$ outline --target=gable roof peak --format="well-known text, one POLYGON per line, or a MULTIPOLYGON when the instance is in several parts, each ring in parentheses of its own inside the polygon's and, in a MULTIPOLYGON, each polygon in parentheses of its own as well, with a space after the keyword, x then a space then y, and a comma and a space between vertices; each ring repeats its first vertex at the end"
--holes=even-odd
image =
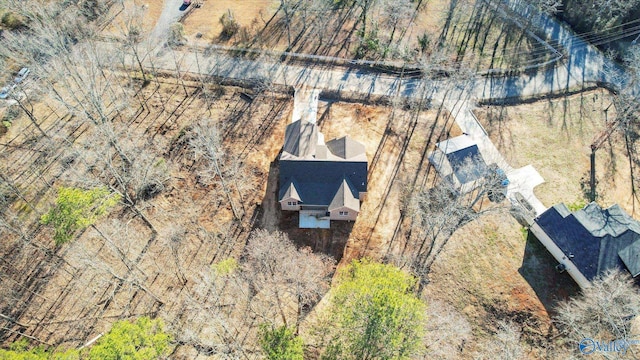
POLYGON ((280 195, 279 201, 281 201, 287 199, 294 199, 298 201, 302 201, 302 200, 294 183, 296 181, 292 178, 288 186, 286 186, 282 189, 286 190, 280 195))
POLYGON ((330 140, 326 144, 327 148, 331 151, 332 154, 340 158, 345 159, 351 159, 365 155, 365 148, 363 144, 348 136, 343 136, 343 137, 330 140))
POLYGON ((351 186, 350 181, 344 176, 330 204, 329 205, 328 210, 331 211, 341 208, 345 207, 351 209, 355 211, 359 211, 360 207, 360 203, 357 195, 355 195, 354 192, 357 194, 357 192, 353 186, 351 186))

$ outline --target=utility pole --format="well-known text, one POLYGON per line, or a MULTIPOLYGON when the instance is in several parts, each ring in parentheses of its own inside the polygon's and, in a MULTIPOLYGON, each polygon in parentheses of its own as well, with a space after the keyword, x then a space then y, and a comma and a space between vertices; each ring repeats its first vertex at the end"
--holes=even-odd
POLYGON ((595 157, 596 151, 600 148, 613 132, 618 121, 617 120, 611 123, 608 122, 608 111, 612 104, 610 104, 607 108, 603 110, 605 115, 605 124, 607 124, 607 128, 601 133, 599 135, 590 146, 591 150, 590 159, 590 184, 589 201, 591 202, 595 201, 596 197, 596 180, 595 157))

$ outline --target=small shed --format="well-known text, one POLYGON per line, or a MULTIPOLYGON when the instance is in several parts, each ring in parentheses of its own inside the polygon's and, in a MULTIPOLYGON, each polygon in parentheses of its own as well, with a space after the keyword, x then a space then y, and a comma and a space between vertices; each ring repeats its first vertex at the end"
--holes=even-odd
POLYGON ((462 193, 466 193, 471 191, 477 187, 486 174, 488 169, 476 142, 468 135, 462 135, 457 137, 451 138, 436 144, 436 150, 429 155, 429 159, 440 176, 445 179, 452 182, 457 189, 462 193))

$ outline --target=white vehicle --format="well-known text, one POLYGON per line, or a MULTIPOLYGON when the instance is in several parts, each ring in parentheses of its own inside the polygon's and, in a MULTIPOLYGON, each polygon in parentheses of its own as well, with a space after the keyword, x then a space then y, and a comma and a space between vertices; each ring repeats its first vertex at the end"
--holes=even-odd
POLYGON ((27 76, 30 72, 30 69, 25 67, 19 71, 17 76, 14 80, 15 83, 18 84, 22 82, 27 76))
POLYGON ((11 88, 7 86, 0 89, 0 99, 6 99, 8 96, 11 90, 11 88))

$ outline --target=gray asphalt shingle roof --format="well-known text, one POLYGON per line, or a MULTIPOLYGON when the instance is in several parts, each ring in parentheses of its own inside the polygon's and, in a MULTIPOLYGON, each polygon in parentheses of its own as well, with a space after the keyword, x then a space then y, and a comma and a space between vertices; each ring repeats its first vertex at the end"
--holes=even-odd
POLYGON ((280 185, 279 200, 282 200, 289 187, 292 180, 294 181, 296 189, 303 204, 310 205, 318 205, 329 206, 339 190, 344 179, 348 179, 352 196, 359 199, 359 192, 367 192, 367 175, 368 165, 366 162, 328 161, 323 161, 313 160, 309 161, 297 160, 280 160, 280 185))
POLYGON ((353 158, 359 155, 365 154, 365 149, 364 145, 357 141, 345 135, 344 137, 336 139, 331 140, 326 143, 327 148, 335 155, 339 157, 344 159, 348 159, 353 158))
POLYGON ((302 158, 315 155, 318 138, 318 130, 316 125, 312 123, 303 120, 299 120, 288 125, 285 132, 285 141, 283 147, 283 151, 284 151, 298 157, 302 158))
POLYGON ((360 207, 359 198, 358 200, 359 195, 357 191, 350 182, 348 178, 344 178, 340 185, 331 202, 328 207, 328 210, 331 211, 345 207, 359 212, 360 207))
POLYGON ((325 145, 323 136, 319 131, 317 125, 303 120, 298 120, 289 124, 286 129, 283 151, 280 157, 280 179, 279 199, 296 198, 304 205, 313 205, 324 206, 336 209, 344 206, 359 211, 359 194, 367 191, 367 175, 368 167, 364 145, 347 136, 329 141, 325 145))
POLYGON ((539 216, 535 221, 564 253, 577 267, 587 279, 591 280, 606 271, 615 269, 628 270, 634 276, 640 274, 640 224, 626 213, 616 204, 607 209, 603 209, 593 201, 583 209, 571 213, 564 204, 555 205, 539 216))
POLYGON ((462 184, 483 178, 487 171, 487 167, 476 144, 468 147, 446 154, 446 157, 450 164, 455 175, 462 184))

